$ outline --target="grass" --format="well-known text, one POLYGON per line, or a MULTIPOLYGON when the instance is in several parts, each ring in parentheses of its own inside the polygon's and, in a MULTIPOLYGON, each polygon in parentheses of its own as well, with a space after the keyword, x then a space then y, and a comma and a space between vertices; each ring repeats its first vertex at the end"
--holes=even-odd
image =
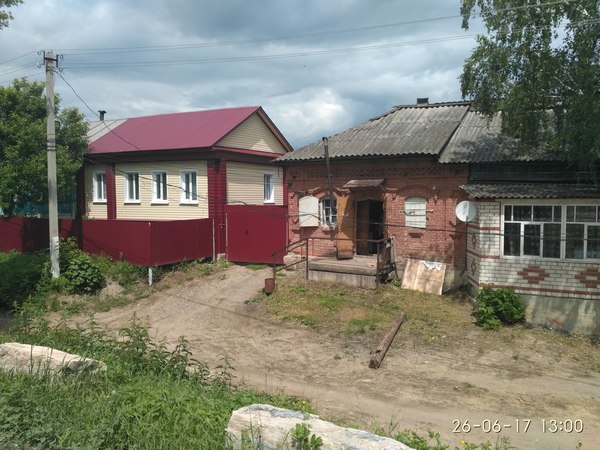
POLYGON ((89 448, 138 449, 227 448, 225 429, 232 411, 253 403, 266 403, 297 410, 311 411, 310 404, 303 400, 283 395, 268 395, 237 388, 232 385, 232 370, 225 361, 222 368, 214 372, 192 358, 187 342, 182 339, 176 346, 153 342, 148 335, 148 331, 137 322, 133 322, 116 336, 100 330, 91 323, 85 328, 73 329, 60 324, 52 328, 40 316, 24 321, 19 328, 10 334, 0 335, 0 342, 12 340, 41 345, 46 345, 102 360, 107 364, 107 372, 90 376, 76 375, 59 381, 48 378, 37 379, 21 374, 0 372, 0 390, 3 394, 0 400, 0 448, 89 448))
POLYGON ((414 335, 421 345, 443 344, 444 336, 460 332, 463 325, 472 325, 470 316, 471 306, 469 302, 458 294, 452 297, 442 297, 405 290, 392 285, 387 285, 377 290, 368 290, 333 284, 315 283, 286 279, 279 281, 278 288, 272 295, 255 298, 254 302, 262 302, 269 313, 279 317, 303 323, 308 322, 313 329, 331 331, 336 334, 350 336, 358 334, 368 337, 378 336, 387 329, 403 310, 408 317, 403 327, 408 335, 414 335))
MULTIPOLYGON (((225 271, 232 264, 220 260, 214 263, 194 261, 161 270, 161 281, 152 289, 142 286, 139 269, 119 263, 106 262, 103 273, 124 284, 122 293, 108 295, 59 297, 33 298, 18 312, 22 322, 14 331, 0 336, 0 341, 17 341, 47 346, 100 359, 108 365, 107 373, 92 378, 76 376, 58 382, 47 379, 35 381, 21 375, 0 373, 0 448, 227 448, 224 429, 232 410, 253 403, 267 403, 292 409, 310 411, 310 406, 304 401, 282 395, 268 395, 237 388, 232 384, 233 371, 226 361, 212 372, 200 362, 193 360, 186 340, 170 344, 152 342, 145 328, 134 322, 116 337, 100 331, 91 322, 87 327, 72 329, 61 323, 51 328, 43 316, 47 306, 63 312, 103 311, 128 302, 132 299, 195 278, 225 271)), ((468 351, 488 351, 499 345, 509 348, 508 359, 520 365, 527 363, 527 355, 537 351, 554 355, 556 361, 569 361, 590 371, 600 372, 600 356, 597 344, 585 337, 565 335, 549 330, 518 325, 488 332, 474 325, 471 315, 472 305, 460 292, 447 296, 439 296, 404 290, 390 283, 372 291, 331 284, 304 283, 290 277, 279 279, 278 288, 271 296, 259 295, 250 302, 285 320, 291 320, 320 332, 327 332, 370 346, 379 340, 402 310, 407 316, 395 345, 416 348, 450 348, 454 353, 468 347, 468 351)), ((428 438, 416 435, 412 430, 380 432, 419 449, 443 449, 437 433, 431 433, 428 438)), ((454 388, 468 393, 480 388, 468 381, 454 388)), ((509 449, 508 442, 496 442, 495 446, 484 444, 481 449, 509 449)), ((464 442, 464 449, 480 448, 464 442)), ((8 258, 0 254, 0 265, 8 258)))
POLYGON ((375 291, 333 284, 310 282, 290 278, 278 279, 278 289, 270 296, 260 295, 251 300, 253 304, 259 304, 269 313, 284 320, 289 320, 321 332, 326 332, 372 348, 381 338, 402 311, 406 316, 400 330, 401 338, 394 341, 393 346, 410 349, 452 349, 457 355, 459 351, 484 353, 496 349, 508 352, 507 360, 514 364, 527 365, 527 355, 543 353, 556 362, 560 361, 579 370, 600 372, 600 350, 596 342, 586 337, 559 333, 543 328, 524 325, 505 326, 496 331, 486 331, 476 325, 472 316, 473 306, 469 299, 460 291, 444 296, 429 294, 403 289, 392 283, 382 286, 375 291))

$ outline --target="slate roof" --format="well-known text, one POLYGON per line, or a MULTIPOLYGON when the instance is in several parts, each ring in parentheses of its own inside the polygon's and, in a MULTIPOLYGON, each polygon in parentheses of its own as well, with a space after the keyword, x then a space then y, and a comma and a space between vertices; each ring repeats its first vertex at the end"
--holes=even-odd
POLYGON ((596 185, 547 183, 505 183, 483 184, 473 183, 459 187, 471 197, 477 199, 538 199, 571 198, 600 198, 600 186, 596 185))
MULTIPOLYGON (((439 155, 463 119, 469 108, 469 103, 465 102, 399 106, 380 116, 328 138, 329 154, 331 159, 417 155, 439 155)), ((279 157, 276 162, 283 162, 320 160, 324 158, 324 143, 320 140, 279 157)))
POLYGON ((254 113, 262 109, 253 105, 252 107, 242 107, 156 115, 126 119, 119 121, 106 121, 106 126, 101 122, 90 123, 88 127, 88 135, 90 139, 89 154, 100 154, 173 149, 208 148, 213 146, 254 113))
MULTIPOLYGON (((384 114, 333 136, 328 139, 330 159, 419 155, 438 156, 439 163, 483 163, 506 162, 559 161, 564 158, 543 148, 524 152, 518 141, 502 134, 500 113, 491 120, 472 109, 471 102, 449 102, 447 103, 429 103, 399 106, 384 114)), ((324 143, 320 140, 277 158, 279 163, 320 160, 324 158, 324 143)))
POLYGON ((460 125, 448 143, 439 160, 442 163, 479 163, 504 162, 561 161, 560 155, 542 149, 524 151, 519 145, 518 140, 506 136, 501 133, 501 115, 498 114, 490 120, 474 110, 470 109, 465 115, 460 125))

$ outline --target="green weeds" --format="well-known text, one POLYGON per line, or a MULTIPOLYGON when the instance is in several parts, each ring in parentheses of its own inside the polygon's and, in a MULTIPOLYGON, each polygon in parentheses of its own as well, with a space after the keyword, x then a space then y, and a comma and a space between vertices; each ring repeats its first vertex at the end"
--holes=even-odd
POLYGON ((477 296, 477 307, 473 313, 476 319, 476 323, 485 329, 496 330, 500 328, 501 324, 512 324, 520 322, 525 319, 525 307, 513 289, 497 289, 485 288, 480 290, 477 296))
POLYGON ((27 316, 12 334, 0 336, 0 341, 12 340, 51 347, 101 360, 107 364, 107 371, 93 376, 76 376, 59 380, 35 379, 16 373, 8 374, 0 371, 0 418, 0 448, 43 448, 52 449, 75 448, 153 449, 206 448, 226 448, 225 428, 233 410, 254 403, 268 403, 291 409, 304 405, 304 410, 311 410, 304 401, 282 395, 265 395, 232 386, 233 368, 226 360, 213 371, 192 357, 188 342, 182 338, 175 344, 153 341, 144 325, 135 319, 115 335, 99 329, 92 320, 84 327, 70 328, 63 323, 53 327, 42 317, 27 316))

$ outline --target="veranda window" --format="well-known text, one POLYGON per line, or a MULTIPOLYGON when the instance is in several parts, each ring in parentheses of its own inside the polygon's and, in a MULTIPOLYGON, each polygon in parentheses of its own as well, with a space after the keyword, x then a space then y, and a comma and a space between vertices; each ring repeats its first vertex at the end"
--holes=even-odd
POLYGON ((596 205, 513 205, 504 205, 503 230, 503 256, 536 256, 544 258, 587 259, 600 259, 600 208, 596 205))

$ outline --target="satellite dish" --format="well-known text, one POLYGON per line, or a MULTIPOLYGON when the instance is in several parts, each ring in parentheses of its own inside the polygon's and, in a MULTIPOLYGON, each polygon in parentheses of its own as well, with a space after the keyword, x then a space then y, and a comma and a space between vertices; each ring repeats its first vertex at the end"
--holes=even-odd
POLYGON ((460 220, 464 222, 470 222, 474 220, 477 214, 476 207, 474 203, 467 201, 461 201, 456 207, 455 211, 456 217, 460 220))

